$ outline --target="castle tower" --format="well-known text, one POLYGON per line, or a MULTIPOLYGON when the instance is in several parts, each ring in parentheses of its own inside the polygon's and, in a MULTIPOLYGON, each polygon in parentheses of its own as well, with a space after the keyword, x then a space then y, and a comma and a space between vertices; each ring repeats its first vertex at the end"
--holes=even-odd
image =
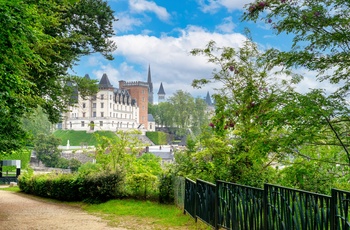
POLYGON ((148 94, 149 90, 149 86, 148 82, 134 81, 127 82, 122 80, 120 81, 119 82, 119 88, 121 89, 128 90, 132 98, 135 98, 137 103, 139 107, 139 118, 138 120, 140 124, 142 124, 147 130, 148 124, 148 103, 149 96, 148 94))
POLYGON ((165 95, 166 95, 163 87, 162 83, 161 83, 158 93, 158 103, 165 102, 165 95))
POLYGON ((150 67, 149 65, 148 72, 148 78, 147 82, 149 86, 148 91, 148 102, 151 104, 153 104, 153 85, 151 77, 151 72, 150 67))

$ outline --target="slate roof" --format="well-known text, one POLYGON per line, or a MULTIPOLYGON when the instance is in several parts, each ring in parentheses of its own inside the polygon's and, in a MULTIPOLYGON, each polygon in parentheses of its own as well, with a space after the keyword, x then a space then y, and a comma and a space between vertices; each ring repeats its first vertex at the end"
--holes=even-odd
POLYGON ((161 83, 158 93, 158 95, 165 95, 165 93, 162 83, 161 83))

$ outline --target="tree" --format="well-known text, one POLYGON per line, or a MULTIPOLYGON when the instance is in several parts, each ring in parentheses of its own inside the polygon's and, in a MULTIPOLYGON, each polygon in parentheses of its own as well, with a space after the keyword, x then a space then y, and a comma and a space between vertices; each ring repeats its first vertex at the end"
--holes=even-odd
POLYGON ((67 70, 72 67, 81 56, 96 52, 102 53, 106 58, 111 59, 111 53, 117 46, 109 39, 113 34, 112 23, 114 19, 113 12, 105 1, 99 0, 67 0, 63 1, 49 0, 15 0, 11 1, 0 1, 0 21, 3 26, 0 29, 0 79, 3 83, 0 87, 0 152, 9 152, 24 145, 27 137, 21 126, 22 117, 31 113, 33 109, 40 105, 49 116, 50 122, 57 123, 61 113, 72 100, 72 93, 75 89, 67 83, 71 83, 81 92, 81 96, 92 94, 96 92, 97 88, 94 81, 90 82, 86 79, 68 75, 67 70))
POLYGON ((56 167, 59 161, 60 157, 60 151, 58 148, 60 141, 61 140, 51 135, 47 136, 49 135, 39 134, 41 135, 38 135, 35 141, 34 147, 33 151, 34 150, 38 159, 39 160, 47 167, 56 167))
MULTIPOLYGON (((192 55, 205 55, 209 61, 219 66, 212 79, 200 79, 193 82, 194 87, 200 87, 213 81, 219 81, 223 83, 222 88, 214 96, 216 104, 215 115, 210 122, 211 131, 205 132, 199 140, 196 147, 197 151, 191 150, 179 157, 181 161, 189 163, 194 167, 190 175, 198 175, 211 181, 221 179, 254 186, 261 186, 265 180, 283 181, 288 185, 319 192, 324 191, 332 184, 339 183, 336 179, 342 175, 348 177, 348 169, 350 161, 348 149, 349 144, 348 123, 349 107, 344 99, 331 96, 326 96, 323 90, 313 90, 305 94, 296 93, 292 86, 299 81, 301 77, 268 61, 269 52, 265 53, 258 50, 256 44, 247 40, 243 46, 236 50, 229 47, 218 48, 212 40, 205 49, 193 49, 192 55), (303 176, 306 183, 296 183, 297 175, 309 167, 324 173, 331 173, 327 185, 322 182, 321 177, 313 180, 314 186, 306 181, 312 177, 312 173, 308 176, 303 176), (273 165, 284 166, 285 170, 274 171, 273 165), (325 149, 332 149, 332 153, 324 154, 325 149), (277 180, 277 175, 283 179, 277 180)), ((181 166, 184 172, 186 167, 181 166)))
POLYGON ((39 107, 32 111, 34 112, 28 116, 30 117, 26 117, 22 119, 23 124, 23 128, 30 138, 29 137, 27 145, 28 144, 32 144, 32 142, 31 141, 41 134, 48 135, 50 135, 52 131, 52 127, 53 125, 49 122, 47 114, 44 113, 41 107, 39 107))
POLYGON ((96 149, 96 162, 101 166, 103 170, 110 171, 117 171, 117 169, 131 169, 132 165, 135 160, 137 155, 144 149, 143 143, 137 138, 139 131, 130 131, 126 132, 122 131, 118 131, 116 137, 114 138, 107 137, 96 134, 98 141, 98 145, 96 149))
POLYGON ((317 78, 322 81, 327 79, 332 83, 343 83, 339 88, 337 93, 341 95, 347 94, 350 86, 349 79, 350 64, 349 61, 350 48, 349 44, 350 40, 349 32, 350 14, 349 2, 346 0, 266 0, 262 1, 258 0, 246 6, 247 10, 243 17, 243 20, 251 20, 255 22, 259 19, 264 22, 271 25, 271 28, 278 34, 286 33, 293 36, 293 42, 289 51, 279 51, 275 49, 270 50, 272 61, 285 65, 287 67, 304 67, 317 72, 317 78))

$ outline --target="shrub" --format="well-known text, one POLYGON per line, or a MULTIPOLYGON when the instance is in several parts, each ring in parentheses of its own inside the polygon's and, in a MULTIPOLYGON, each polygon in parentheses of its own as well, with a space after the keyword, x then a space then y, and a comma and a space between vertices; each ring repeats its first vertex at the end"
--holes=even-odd
POLYGON ((174 202, 174 179, 172 174, 170 173, 164 173, 164 174, 160 176, 159 185, 159 202, 162 203, 169 203, 173 204, 174 202))
POLYGON ((19 188, 24 192, 36 195, 38 196, 52 198, 63 201, 77 201, 100 202, 107 201, 107 200, 123 196, 124 181, 125 175, 121 170, 113 172, 100 172, 96 174, 57 174, 35 175, 24 174, 18 178, 19 188))
POLYGON ((153 175, 150 173, 138 173, 136 174, 132 174, 128 176, 127 183, 127 189, 129 190, 129 194, 128 195, 134 198, 141 198, 145 199, 149 198, 153 195, 157 194, 157 186, 158 180, 157 176, 153 175))

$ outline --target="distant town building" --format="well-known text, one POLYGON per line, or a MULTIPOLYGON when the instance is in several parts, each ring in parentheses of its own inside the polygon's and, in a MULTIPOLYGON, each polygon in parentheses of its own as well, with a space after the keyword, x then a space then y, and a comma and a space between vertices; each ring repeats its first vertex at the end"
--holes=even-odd
POLYGON ((215 113, 215 107, 214 103, 213 103, 210 95, 208 91, 207 94, 205 98, 205 101, 207 105, 206 112, 208 114, 209 118, 213 116, 215 113))
POLYGON ((158 103, 165 102, 165 94, 166 96, 163 86, 163 85, 161 82, 159 90, 157 94, 158 94, 158 103))
MULTIPOLYGON (((144 131, 155 131, 155 126, 153 116, 148 114, 148 103, 153 104, 153 85, 151 75, 150 65, 148 71, 148 77, 147 82, 137 81, 119 81, 119 88, 115 88, 110 82, 107 74, 103 74, 102 78, 98 84, 99 91, 96 95, 85 98, 82 98, 77 90, 74 91, 73 96, 76 102, 69 107, 69 112, 64 113, 63 116, 62 123, 57 126, 66 130, 84 130, 88 131, 103 130, 108 130, 112 131, 121 130, 138 129, 144 131), (148 121, 150 117, 152 120, 148 121)), ((90 78, 87 73, 84 77, 90 78)))

